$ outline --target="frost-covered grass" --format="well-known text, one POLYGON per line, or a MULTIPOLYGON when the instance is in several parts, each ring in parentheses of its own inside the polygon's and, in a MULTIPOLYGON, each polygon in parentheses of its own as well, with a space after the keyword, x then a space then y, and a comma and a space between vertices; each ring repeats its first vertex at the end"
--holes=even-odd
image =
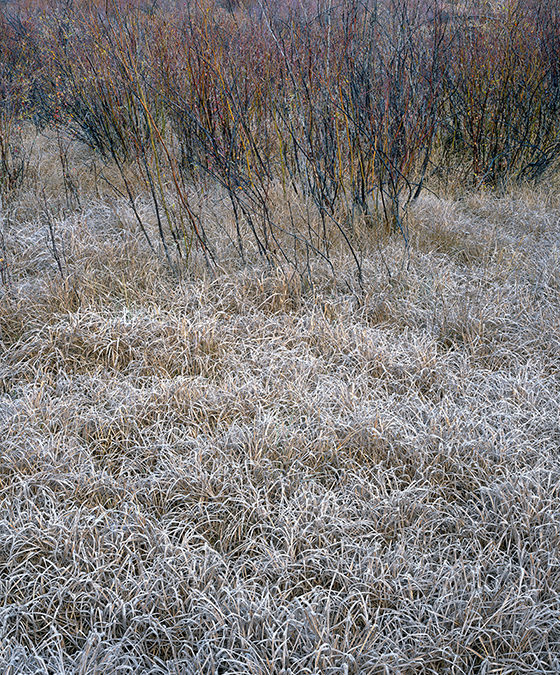
POLYGON ((406 270, 400 243, 371 245, 364 259, 365 294, 359 293, 351 261, 339 255, 337 280, 317 267, 312 291, 287 274, 232 263, 213 278, 201 267, 180 282, 148 252, 140 235, 122 226, 106 201, 89 201, 80 212, 55 222, 64 278, 58 272, 44 217, 23 199, 5 212, 4 236, 10 276, 1 297, 0 500, 0 671, 10 673, 317 673, 558 673, 560 668, 560 379, 560 229, 558 203, 545 195, 526 192, 502 199, 482 195, 457 202, 425 198, 411 215, 412 245, 406 270))

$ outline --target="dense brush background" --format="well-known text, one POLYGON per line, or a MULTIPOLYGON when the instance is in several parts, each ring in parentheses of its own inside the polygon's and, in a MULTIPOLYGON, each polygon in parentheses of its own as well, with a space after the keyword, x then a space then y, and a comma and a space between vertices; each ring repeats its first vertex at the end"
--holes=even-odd
POLYGON ((0 668, 4 673, 249 673, 260 674, 559 673, 560 669, 560 204, 558 173, 560 150, 560 8, 557 2, 437 2, 415 0, 284 2, 9 2, 0 3, 0 668))

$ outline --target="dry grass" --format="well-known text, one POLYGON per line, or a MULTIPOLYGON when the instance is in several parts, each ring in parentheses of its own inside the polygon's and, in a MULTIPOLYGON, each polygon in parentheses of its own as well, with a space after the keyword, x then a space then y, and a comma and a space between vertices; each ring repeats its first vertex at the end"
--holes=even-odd
MULTIPOLYGON (((560 233, 557 203, 550 197, 519 193, 516 198, 472 197, 456 203, 426 197, 413 214, 409 269, 389 279, 374 245, 365 258, 366 294, 351 294, 353 269, 341 252, 338 281, 317 267, 313 293, 281 274, 256 267, 229 267, 212 280, 201 269, 180 282, 155 261, 116 204, 90 198, 81 211, 56 219, 56 237, 65 277, 59 275, 43 213, 30 195, 22 194, 5 213, 4 237, 10 272, 1 297, 0 500, 0 671, 8 673, 327 673, 558 673, 560 668, 560 384, 560 233)), ((393 243, 381 252, 389 268, 399 268, 403 250, 393 243)))

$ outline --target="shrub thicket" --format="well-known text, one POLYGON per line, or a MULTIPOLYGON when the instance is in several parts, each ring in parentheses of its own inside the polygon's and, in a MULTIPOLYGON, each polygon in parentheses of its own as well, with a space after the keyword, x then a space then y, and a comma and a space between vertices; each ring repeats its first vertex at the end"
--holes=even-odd
POLYGON ((275 262, 305 270, 313 253, 327 259, 334 238, 348 245, 361 275, 355 230, 358 222, 407 237, 406 208, 430 181, 459 177, 463 185, 500 187, 506 180, 541 180, 560 155, 558 54, 560 42, 558 3, 502 2, 453 5, 437 0, 319 0, 314 3, 282 2, 129 2, 89 1, 48 5, 10 3, 3 11, 0 130, 0 179, 4 192, 21 180, 24 170, 15 122, 23 116, 87 143, 120 172, 120 186, 152 247, 159 246, 172 266, 184 266, 196 246, 210 262, 215 259, 214 243, 192 193, 217 187, 235 217, 232 244, 243 259, 248 248, 275 262), (294 193, 303 194, 308 204, 307 212, 279 220, 274 213, 279 193, 286 200, 294 193), (157 229, 153 242, 135 201, 139 191, 149 196, 157 229))

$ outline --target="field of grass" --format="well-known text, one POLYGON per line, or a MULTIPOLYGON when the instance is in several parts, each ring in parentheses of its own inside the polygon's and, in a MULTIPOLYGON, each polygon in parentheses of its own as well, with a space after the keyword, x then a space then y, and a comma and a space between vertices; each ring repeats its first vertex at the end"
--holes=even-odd
POLYGON ((0 0, 0 674, 320 675, 509 675, 560 672, 560 1, 326 0, 0 0))
MULTIPOLYGON (((221 240, 223 266, 211 272, 200 258, 182 278, 151 253, 127 202, 91 189, 72 212, 67 207, 53 143, 42 138, 35 178, 51 189, 42 202, 35 188, 21 191, 3 209, 0 370, 0 671, 7 673, 253 673, 257 674, 442 673, 558 673, 560 668, 560 377, 560 225, 558 193, 546 188, 517 190, 499 197, 485 192, 448 200, 425 193, 410 212, 410 249, 399 238, 381 242, 366 231, 362 243, 363 289, 357 284, 355 266, 346 246, 330 250, 338 274, 315 260, 312 286, 261 261, 242 264, 221 240)), ((87 170, 75 179, 87 185, 87 170)))

